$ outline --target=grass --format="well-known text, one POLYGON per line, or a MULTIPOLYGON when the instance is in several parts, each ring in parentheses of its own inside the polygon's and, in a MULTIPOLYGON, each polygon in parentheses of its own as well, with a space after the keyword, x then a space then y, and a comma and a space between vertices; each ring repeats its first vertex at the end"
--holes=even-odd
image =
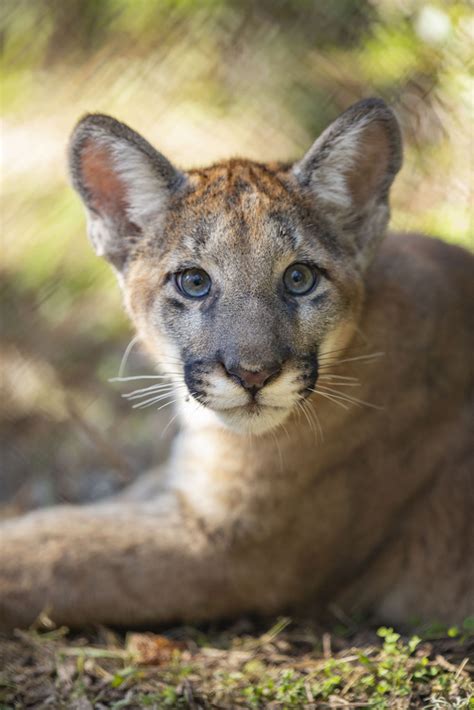
POLYGON ((472 681, 474 641, 471 618, 462 629, 426 629, 422 636, 402 636, 390 628, 357 630, 339 629, 336 633, 290 623, 289 619, 280 619, 264 633, 247 620, 231 628, 204 632, 196 628, 180 627, 168 630, 166 634, 132 633, 123 636, 104 628, 78 637, 64 629, 17 631, 13 638, 5 638, 0 645, 0 660, 4 670, 0 676, 0 710, 34 707, 74 708, 239 708, 372 708, 377 710, 419 708, 438 710, 453 708, 457 710, 473 708, 474 685, 472 681))

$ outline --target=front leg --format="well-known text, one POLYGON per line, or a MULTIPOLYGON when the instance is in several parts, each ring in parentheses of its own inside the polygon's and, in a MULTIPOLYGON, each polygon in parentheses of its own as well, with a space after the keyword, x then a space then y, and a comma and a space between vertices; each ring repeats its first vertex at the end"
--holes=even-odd
POLYGON ((247 584, 254 572, 246 568, 246 555, 231 549, 225 535, 208 532, 198 519, 179 505, 179 498, 165 493, 157 502, 143 503, 118 502, 80 507, 64 506, 28 514, 21 518, 8 521, 0 526, 0 626, 6 628, 30 625, 44 609, 56 623, 75 627, 89 624, 136 625, 175 621, 202 620, 236 614, 251 608, 254 584, 247 584))

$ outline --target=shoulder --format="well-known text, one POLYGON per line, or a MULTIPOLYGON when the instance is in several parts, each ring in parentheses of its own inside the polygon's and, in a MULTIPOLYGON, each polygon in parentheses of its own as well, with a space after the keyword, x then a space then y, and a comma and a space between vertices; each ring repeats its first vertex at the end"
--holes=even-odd
POLYGON ((369 271, 368 277, 369 283, 377 286, 395 281, 401 285, 405 283, 408 289, 426 293, 434 288, 455 298, 464 300, 474 296, 474 255, 464 248, 447 243, 437 238, 427 236, 417 233, 398 233, 392 232, 387 235, 369 271))
POLYGON ((382 333, 389 338, 401 339, 417 347, 444 348, 447 343, 463 351, 472 340, 474 329, 472 303, 474 299, 474 257, 466 250, 437 239, 416 234, 403 234, 391 233, 386 238, 366 275, 366 299, 363 322, 368 331, 382 333))

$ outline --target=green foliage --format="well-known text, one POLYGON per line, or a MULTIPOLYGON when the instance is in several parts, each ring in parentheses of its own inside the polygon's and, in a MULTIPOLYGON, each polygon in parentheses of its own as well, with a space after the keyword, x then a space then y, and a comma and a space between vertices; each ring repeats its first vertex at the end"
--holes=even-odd
MULTIPOLYGON (((391 628, 382 627, 376 632, 383 642, 382 648, 377 652, 372 649, 357 652, 349 661, 345 658, 332 658, 318 665, 318 670, 298 672, 289 667, 276 673, 259 662, 255 665, 248 663, 240 674, 234 674, 231 685, 236 689, 247 679, 254 679, 240 691, 249 707, 260 708, 271 702, 280 702, 284 708, 299 708, 312 701, 329 702, 338 697, 345 697, 344 688, 351 688, 351 699, 359 701, 364 697, 368 707, 380 710, 388 709, 396 702, 402 702, 432 687, 432 707, 442 707, 442 703, 456 692, 456 675, 429 659, 426 654, 417 652, 423 639, 415 635, 405 639, 391 628), (259 678, 255 679, 257 669, 259 678)), ((468 708, 468 698, 458 697, 458 708, 468 708)))
MULTIPOLYGON (((56 707, 68 706, 74 701, 116 708, 174 708, 201 707, 205 709, 238 707, 256 710, 271 707, 293 710, 307 706, 362 706, 371 710, 471 710, 474 687, 468 671, 468 648, 459 637, 444 636, 438 648, 416 636, 405 637, 391 628, 382 627, 377 632, 379 643, 359 643, 331 635, 332 642, 342 650, 325 656, 319 651, 309 651, 315 633, 304 627, 292 629, 284 619, 262 635, 236 636, 230 631, 207 633, 207 645, 199 648, 194 639, 202 633, 190 627, 179 629, 179 638, 189 640, 167 661, 157 659, 157 665, 144 662, 114 635, 114 644, 103 646, 97 639, 75 645, 66 637, 62 628, 58 634, 32 632, 15 641, 14 662, 10 662, 0 677, 0 702, 7 707, 35 707, 35 692, 40 687, 43 699, 49 683, 50 705, 56 707), (14 682, 17 677, 26 678, 37 657, 54 659, 55 667, 50 669, 41 686, 14 682), (451 657, 443 656, 441 650, 447 641, 455 649, 451 657)), ((147 641, 153 644, 153 638, 147 633, 147 641)))

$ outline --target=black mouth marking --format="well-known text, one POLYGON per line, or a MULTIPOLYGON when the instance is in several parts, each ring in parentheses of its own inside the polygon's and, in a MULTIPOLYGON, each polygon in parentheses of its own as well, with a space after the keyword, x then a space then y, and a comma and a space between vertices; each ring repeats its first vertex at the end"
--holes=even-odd
POLYGON ((201 404, 204 404, 207 397, 206 384, 207 386, 206 378, 209 368, 202 360, 194 360, 196 361, 186 362, 184 366, 184 378, 189 394, 197 401, 201 404))
MULTIPOLYGON (((196 359, 184 363, 184 379, 190 396, 202 405, 213 408, 208 396, 208 376, 214 369, 217 363, 196 359)), ((318 359, 316 354, 311 354, 297 359, 295 364, 298 369, 298 373, 294 381, 300 386, 296 393, 302 398, 306 398, 311 395, 318 378, 318 359)), ((268 405, 260 401, 262 392, 258 391, 251 396, 247 403, 226 409, 216 410, 217 411, 247 410, 249 412, 258 412, 263 409, 286 409, 275 405, 268 405)))
POLYGON ((319 366, 318 359, 316 354, 312 354, 301 361, 300 369, 301 373, 297 381, 304 385, 299 389, 298 394, 305 399, 311 395, 319 376, 319 366))

